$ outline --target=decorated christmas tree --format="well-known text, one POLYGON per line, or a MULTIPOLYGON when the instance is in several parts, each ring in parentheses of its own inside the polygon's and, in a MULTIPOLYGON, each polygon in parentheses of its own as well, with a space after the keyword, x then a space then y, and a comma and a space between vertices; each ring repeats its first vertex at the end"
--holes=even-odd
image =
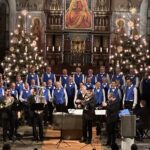
POLYGON ((122 28, 125 23, 125 22, 124 18, 123 20, 120 19, 117 23, 119 24, 119 28, 114 31, 116 31, 114 39, 112 40, 111 47, 110 63, 112 66, 113 67, 119 67, 127 71, 131 68, 136 68, 138 72, 143 72, 149 69, 150 69, 150 52, 148 48, 148 44, 145 37, 140 35, 139 30, 139 24, 140 26, 139 20, 141 19, 137 18, 134 18, 127 22, 129 32, 127 34, 123 28, 122 28))
POLYGON ((27 32, 25 22, 24 16, 19 15, 18 18, 19 21, 18 22, 17 28, 15 29, 13 33, 10 33, 10 48, 8 52, 5 57, 4 61, 1 64, 4 70, 4 76, 6 77, 7 81, 11 81, 9 80, 14 79, 17 74, 24 76, 27 74, 28 70, 31 66, 34 66, 38 72, 42 70, 40 69, 47 65, 42 55, 43 55, 42 53, 43 51, 38 49, 37 45, 38 37, 34 36, 32 32, 27 32))

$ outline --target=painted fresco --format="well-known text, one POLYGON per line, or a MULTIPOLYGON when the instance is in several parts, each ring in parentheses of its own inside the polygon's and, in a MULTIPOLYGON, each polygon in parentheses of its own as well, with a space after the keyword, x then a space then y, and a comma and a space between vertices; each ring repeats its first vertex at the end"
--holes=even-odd
POLYGON ((91 0, 66 0, 66 6, 65 23, 65 27, 68 29, 88 29, 92 28, 92 17, 91 4, 91 0))

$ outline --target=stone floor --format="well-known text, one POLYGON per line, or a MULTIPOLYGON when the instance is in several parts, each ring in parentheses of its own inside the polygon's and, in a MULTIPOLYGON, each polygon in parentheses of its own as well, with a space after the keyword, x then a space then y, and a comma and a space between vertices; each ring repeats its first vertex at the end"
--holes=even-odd
MULTIPOLYGON (((38 150, 54 150, 58 149, 63 150, 81 150, 79 149, 88 150, 93 150, 94 148, 97 150, 109 150, 110 148, 103 146, 102 146, 106 141, 106 137, 107 136, 103 135, 100 140, 96 135, 95 128, 93 128, 93 140, 92 144, 86 145, 83 143, 81 143, 77 140, 65 140, 61 142, 59 146, 56 144, 59 142, 60 132, 61 131, 55 130, 54 131, 52 127, 49 127, 44 129, 45 135, 45 140, 42 142, 38 142, 32 141, 32 128, 29 126, 23 126, 19 128, 18 132, 21 134, 23 138, 21 140, 11 141, 6 141, 11 145, 12 149, 13 150, 34 150, 34 148, 38 148, 38 150), (65 142, 67 143, 64 143, 65 142)), ((136 144, 138 145, 138 150, 150 150, 150 139, 144 139, 144 141, 142 142, 137 142, 136 140, 136 144)), ((0 149, 1 149, 4 143, 2 141, 2 130, 0 127, 0 149)), ((118 145, 120 145, 122 140, 118 139, 117 140, 118 145)), ((150 133, 149 134, 150 136, 150 133)))

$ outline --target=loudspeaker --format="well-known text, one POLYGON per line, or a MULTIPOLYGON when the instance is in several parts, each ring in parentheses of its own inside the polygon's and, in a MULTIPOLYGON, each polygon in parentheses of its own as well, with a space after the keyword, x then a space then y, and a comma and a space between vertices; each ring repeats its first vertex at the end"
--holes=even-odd
POLYGON ((125 137, 129 137, 132 138, 136 136, 136 115, 124 115, 126 116, 122 116, 121 119, 121 136, 125 137))

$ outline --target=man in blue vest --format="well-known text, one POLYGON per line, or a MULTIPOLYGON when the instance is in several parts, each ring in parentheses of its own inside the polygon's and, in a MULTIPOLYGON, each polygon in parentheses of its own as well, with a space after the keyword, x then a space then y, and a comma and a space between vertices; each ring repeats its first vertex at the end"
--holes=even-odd
POLYGON ((97 76, 97 81, 101 83, 102 83, 103 78, 107 78, 108 83, 110 83, 110 79, 109 75, 105 72, 105 66, 101 66, 100 69, 99 75, 98 73, 97 76))
POLYGON ((54 88, 55 88, 52 82, 53 81, 49 79, 47 83, 47 89, 49 89, 50 93, 51 98, 52 97, 52 93, 54 88))
POLYGON ((114 81, 116 80, 112 81, 110 88, 108 90, 108 96, 109 94, 109 93, 113 93, 116 98, 116 100, 120 102, 122 98, 121 96, 121 92, 119 88, 116 87, 116 81, 114 81))
POLYGON ((106 100, 104 88, 102 86, 100 82, 97 82, 95 85, 94 92, 96 103, 96 107, 101 107, 103 102, 107 101, 106 100))
POLYGON ((139 86, 139 79, 138 74, 137 74, 135 69, 134 68, 130 68, 130 72, 128 76, 131 80, 133 85, 138 88, 139 86))
POLYGON ((11 89, 10 87, 11 96, 12 96, 16 99, 14 100, 18 100, 18 91, 16 89, 16 85, 13 81, 13 83, 11 83, 11 89))
POLYGON ((16 83, 15 81, 16 85, 16 89, 18 92, 18 96, 19 96, 21 91, 23 90, 24 84, 22 80, 20 75, 17 75, 16 78, 16 83))
POLYGON ((48 80, 52 80, 53 85, 56 81, 56 79, 55 74, 54 74, 51 72, 52 70, 50 66, 49 65, 46 69, 46 72, 42 74, 41 82, 46 82, 47 84, 48 80))
POLYGON ((97 80, 96 81, 96 77, 97 76, 93 75, 93 69, 89 69, 88 72, 88 76, 87 74, 85 81, 87 78, 91 78, 91 82, 94 86, 95 84, 97 80))
POLYGON ((30 69, 30 73, 28 73, 26 77, 26 81, 30 86, 31 84, 31 80, 34 79, 35 81, 35 83, 38 87, 40 85, 39 78, 38 74, 36 73, 35 72, 35 68, 33 65, 30 69))
POLYGON ((112 77, 111 81, 114 81, 119 80, 119 82, 122 90, 124 88, 125 84, 125 78, 122 72, 121 73, 121 69, 117 67, 115 70, 115 72, 112 77))
POLYGON ((73 82, 73 77, 70 76, 69 78, 69 82, 67 83, 65 87, 68 98, 68 103, 67 108, 73 108, 71 109, 75 108, 75 103, 77 92, 77 87, 74 81, 73 82))
POLYGON ((130 109, 130 110, 135 109, 135 108, 137 104, 137 89, 132 83, 132 81, 129 77, 126 81, 126 86, 127 84, 125 91, 123 99, 123 108, 130 109))
POLYGON ((79 86, 81 82, 84 83, 85 79, 84 78, 84 74, 82 74, 81 69, 82 68, 78 67, 77 66, 76 71, 73 77, 78 89, 79 89, 79 86))
POLYGON ((48 119, 50 124, 52 124, 52 115, 54 108, 52 101, 52 94, 55 87, 54 86, 52 82, 52 80, 48 80, 46 88, 49 90, 50 94, 50 101, 48 103, 48 119))
POLYGON ((21 102, 27 102, 28 101, 28 97, 29 97, 31 93, 30 92, 29 84, 26 82, 24 85, 24 87, 20 94, 20 98, 19 98, 21 102))
POLYGON ((94 84, 92 84, 91 79, 89 76, 87 79, 86 77, 86 83, 83 84, 85 85, 87 89, 90 88, 94 89, 94 84))
POLYGON ((60 82, 56 82, 55 85, 56 88, 54 89, 52 94, 53 100, 54 105, 55 105, 57 113, 58 112, 62 112, 66 111, 66 107, 68 102, 68 98, 66 92, 66 91, 62 86, 60 82))
POLYGON ((108 93, 109 86, 108 79, 105 77, 103 77, 102 82, 101 84, 104 89, 105 93, 106 101, 107 99, 108 95, 107 97, 108 93))
POLYGON ((68 83, 69 79, 69 77, 67 69, 63 69, 62 71, 62 75, 61 75, 59 80, 63 87, 68 83))

